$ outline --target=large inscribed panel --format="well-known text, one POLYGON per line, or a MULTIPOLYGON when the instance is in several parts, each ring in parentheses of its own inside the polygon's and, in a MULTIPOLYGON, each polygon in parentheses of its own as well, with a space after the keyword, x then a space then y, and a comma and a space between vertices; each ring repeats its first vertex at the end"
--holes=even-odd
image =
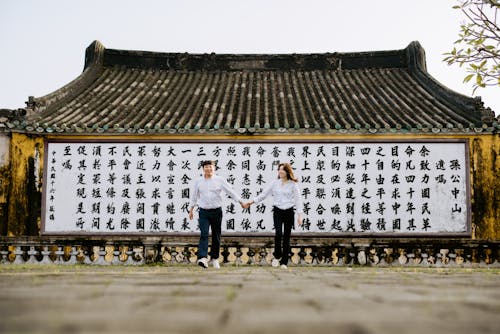
MULTIPOLYGON (((467 142, 463 141, 407 141, 401 142, 355 141, 346 142, 320 141, 309 142, 289 141, 264 142, 158 141, 137 142, 123 141, 97 141, 85 142, 52 140, 46 143, 46 158, 44 182, 43 233, 68 233, 72 234, 93 233, 182 233, 198 231, 196 220, 188 220, 189 199, 193 181, 201 175, 200 162, 204 160, 216 160, 217 173, 226 179, 245 200, 249 200, 260 193, 276 176, 279 162, 290 162, 299 178, 305 220, 302 227, 295 226, 296 232, 330 235, 360 234, 403 235, 466 234, 470 231, 468 160, 467 142)), ((245 210, 228 198, 223 205, 223 231, 239 233, 272 233, 272 198, 245 210)))

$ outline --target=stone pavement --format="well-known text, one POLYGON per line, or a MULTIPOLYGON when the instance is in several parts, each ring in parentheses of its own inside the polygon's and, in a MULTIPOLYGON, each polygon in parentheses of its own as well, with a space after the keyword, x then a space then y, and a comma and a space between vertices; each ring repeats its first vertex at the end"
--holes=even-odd
POLYGON ((351 334, 378 333, 426 333, 500 333, 500 269, 479 269, 319 267, 291 267, 287 270, 255 266, 224 266, 218 271, 212 268, 205 270, 196 266, 105 266, 5 265, 0 267, 0 333, 225 333, 347 333, 351 334))

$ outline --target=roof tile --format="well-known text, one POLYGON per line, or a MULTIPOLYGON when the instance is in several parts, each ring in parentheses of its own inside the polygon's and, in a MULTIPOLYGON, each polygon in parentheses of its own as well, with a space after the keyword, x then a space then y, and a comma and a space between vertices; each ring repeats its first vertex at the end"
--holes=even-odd
POLYGON ((479 101, 453 92, 438 83, 426 73, 423 49, 414 41, 406 49, 365 53, 344 53, 297 55, 214 55, 166 54, 106 49, 94 43, 87 50, 87 63, 84 72, 71 83, 44 97, 34 99, 30 105, 31 112, 16 124, 9 122, 3 129, 17 128, 25 131, 121 133, 194 133, 202 131, 243 133, 297 131, 305 132, 326 131, 343 133, 426 132, 442 133, 471 130, 486 131, 498 129, 498 121, 490 116, 491 110, 484 108, 479 101), (483 123, 491 117, 497 125, 483 123))

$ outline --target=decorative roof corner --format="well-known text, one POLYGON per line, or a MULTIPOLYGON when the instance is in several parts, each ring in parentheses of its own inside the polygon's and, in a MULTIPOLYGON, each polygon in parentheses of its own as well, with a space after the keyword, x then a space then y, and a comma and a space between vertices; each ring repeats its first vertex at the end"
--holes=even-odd
POLYGON ((28 101, 25 101, 26 106, 25 111, 26 109, 26 115, 28 118, 33 115, 37 113, 37 110, 39 106, 39 102, 37 102, 37 99, 33 96, 29 96, 28 99, 28 101))
POLYGON ((85 58, 85 64, 83 72, 76 78, 64 86, 53 92, 44 96, 36 98, 30 97, 27 103, 30 113, 41 113, 48 109, 53 110, 61 107, 75 96, 79 94, 92 84, 99 76, 103 69, 104 52, 105 48, 100 42, 96 40, 86 49, 85 58))
POLYGON ((103 44, 97 40, 96 40, 88 46, 85 52, 85 61, 84 70, 93 65, 102 65, 104 62, 104 54, 105 48, 103 44))
POLYGON ((423 72, 427 72, 426 61, 425 50, 418 41, 413 41, 405 48, 406 54, 408 67, 413 73, 417 70, 423 72))
POLYGON ((461 94, 445 86, 433 77, 427 72, 425 57, 425 51, 418 41, 412 41, 406 49, 408 68, 417 81, 418 81, 426 88, 428 92, 459 115, 465 117, 471 114, 475 114, 476 118, 480 118, 481 110, 474 98, 461 94))

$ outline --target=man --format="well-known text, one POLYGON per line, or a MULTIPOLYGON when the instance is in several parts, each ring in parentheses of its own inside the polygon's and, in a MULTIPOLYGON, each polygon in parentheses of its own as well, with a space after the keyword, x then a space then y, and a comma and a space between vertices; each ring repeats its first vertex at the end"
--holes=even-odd
POLYGON ((208 241, 209 227, 212 231, 212 242, 210 256, 211 262, 214 268, 219 269, 220 267, 218 260, 220 249, 221 234, 222 212, 222 193, 225 192, 233 199, 239 202, 242 207, 247 207, 239 196, 223 178, 215 174, 215 163, 212 161, 204 161, 200 164, 203 169, 203 176, 195 181, 191 194, 192 194, 190 202, 189 219, 192 220, 194 215, 194 208, 197 204, 199 208, 199 218, 200 236, 198 250, 198 265, 204 268, 208 268, 208 241))

